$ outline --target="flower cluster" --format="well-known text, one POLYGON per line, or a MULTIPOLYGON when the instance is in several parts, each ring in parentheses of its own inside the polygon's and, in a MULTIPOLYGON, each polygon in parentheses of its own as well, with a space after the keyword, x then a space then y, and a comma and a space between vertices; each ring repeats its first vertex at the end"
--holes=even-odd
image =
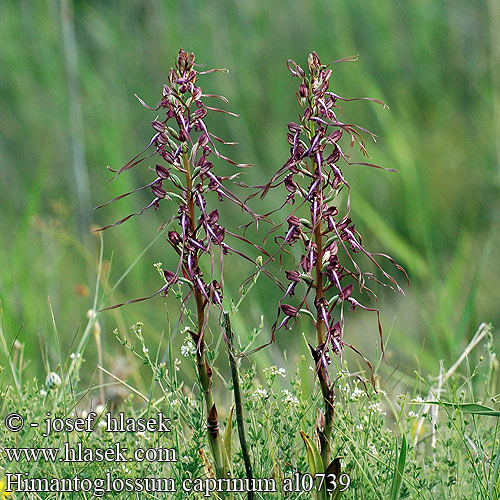
MULTIPOLYGON (((179 282, 185 283, 201 303, 197 306, 204 308, 210 302, 220 307, 222 303, 222 279, 217 280, 213 275, 206 279, 199 265, 200 257, 209 255, 213 271, 215 247, 219 247, 221 272, 222 277, 222 255, 233 252, 253 262, 248 256, 231 247, 226 241, 227 235, 247 241, 242 237, 228 231, 220 224, 218 209, 207 210, 207 195, 214 192, 220 201, 229 200, 258 220, 257 216, 224 185, 225 181, 229 181, 240 175, 222 176, 214 172, 214 164, 211 158, 216 157, 242 169, 248 165, 237 163, 218 151, 216 142, 228 145, 237 144, 224 141, 209 131, 205 123, 205 118, 209 112, 219 112, 239 116, 228 111, 210 106, 205 103, 206 99, 217 98, 227 103, 227 99, 222 96, 204 93, 198 83, 198 76, 223 69, 200 71, 196 69, 194 54, 180 49, 175 66, 169 71, 168 82, 163 87, 161 100, 155 108, 151 108, 139 98, 142 105, 151 110, 161 111, 162 115, 151 122, 154 133, 146 149, 118 170, 108 169, 115 173, 114 180, 122 173, 134 167, 145 160, 156 156, 157 162, 153 170, 155 177, 153 181, 141 187, 112 199, 96 208, 103 207, 141 190, 151 189, 153 200, 138 212, 130 214, 114 223, 99 229, 104 230, 123 223, 135 215, 140 215, 150 208, 157 210, 164 200, 177 202, 178 207, 177 214, 173 217, 178 223, 178 229, 169 230, 167 241, 179 257, 177 269, 163 269, 164 285, 150 297, 132 300, 127 303, 145 300, 159 294, 167 295, 169 287, 179 282)), ((119 303, 107 309, 124 305, 119 303)))
MULTIPOLYGON (((362 243, 362 239, 350 216, 350 187, 339 164, 342 160, 349 165, 354 164, 382 168, 371 163, 352 161, 341 145, 343 135, 349 136, 351 146, 358 144, 362 153, 367 155, 363 133, 375 138, 374 134, 362 127, 341 121, 338 116, 341 109, 337 102, 353 100, 344 98, 329 90, 329 82, 332 72, 328 65, 323 65, 315 51, 308 58, 308 74, 294 61, 289 60, 287 65, 292 75, 300 79, 297 100, 304 110, 298 123, 289 123, 287 137, 290 148, 290 157, 265 186, 260 186, 262 198, 271 190, 283 184, 288 195, 280 208, 288 204, 294 207, 283 223, 272 229, 276 231, 286 223, 287 227, 283 234, 275 238, 281 252, 288 252, 288 248, 300 243, 302 248, 297 268, 286 271, 285 293, 279 302, 278 317, 273 327, 273 331, 289 327, 289 321, 298 317, 301 309, 308 312, 312 310, 320 344, 314 350, 313 355, 320 363, 329 364, 328 350, 340 355, 344 346, 354 347, 344 341, 344 305, 348 304, 353 310, 357 307, 377 313, 381 345, 383 351, 382 334, 378 310, 361 304, 353 295, 354 284, 358 285, 359 290, 375 297, 375 293, 366 284, 367 280, 379 281, 373 273, 362 271, 355 259, 355 254, 360 253, 368 257, 375 265, 386 280, 385 285, 403 292, 394 278, 382 268, 375 257, 387 258, 400 271, 405 272, 392 258, 385 254, 369 252, 362 243), (288 303, 294 295, 299 284, 305 285, 305 292, 297 306, 288 303), (338 205, 341 192, 346 192, 346 206, 344 210, 338 205), (307 210, 306 217, 299 218, 300 210, 307 210), (334 315, 335 308, 340 312, 334 315)), ((384 105, 381 101, 368 99, 384 105)))

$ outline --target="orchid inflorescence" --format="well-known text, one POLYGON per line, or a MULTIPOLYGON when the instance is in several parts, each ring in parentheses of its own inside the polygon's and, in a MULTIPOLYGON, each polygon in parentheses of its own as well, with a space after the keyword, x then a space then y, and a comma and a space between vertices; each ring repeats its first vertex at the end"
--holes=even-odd
MULTIPOLYGON (((366 285, 369 279, 403 292, 395 279, 377 262, 376 257, 385 258, 406 275, 403 269, 387 254, 368 252, 350 216, 351 205, 350 196, 351 187, 338 163, 342 160, 349 165, 364 165, 382 169, 373 163, 352 161, 341 145, 341 138, 348 134, 351 146, 358 145, 363 155, 368 156, 363 134, 367 134, 375 140, 375 135, 362 127, 341 121, 339 101, 351 101, 329 90, 329 81, 333 73, 328 65, 323 65, 315 51, 308 56, 308 75, 295 61, 289 60, 287 65, 292 75, 300 80, 297 99, 303 111, 298 123, 289 123, 287 137, 290 148, 290 157, 266 185, 258 186, 262 199, 273 189, 283 185, 286 191, 286 197, 277 211, 287 206, 294 207, 283 222, 274 226, 270 232, 282 231, 281 235, 274 237, 279 249, 274 254, 291 254, 290 248, 300 244, 301 255, 295 268, 286 270, 286 282, 282 287, 285 291, 278 304, 277 318, 272 329, 272 335, 281 328, 290 329, 290 321, 295 319, 302 313, 311 317, 317 333, 317 345, 310 345, 323 395, 325 410, 320 438, 324 463, 328 467, 329 443, 334 404, 333 386, 328 371, 331 353, 341 356, 345 345, 361 355, 357 348, 346 341, 344 335, 344 309, 347 304, 352 309, 359 308, 376 312, 382 353, 384 353, 381 323, 378 309, 364 305, 353 296, 355 283, 360 291, 376 298, 375 293, 366 285), (373 273, 362 271, 355 259, 355 254, 364 254, 378 269, 385 279, 381 281, 373 273), (290 303, 300 284, 305 290, 295 305, 290 303), (345 193, 345 210, 341 206, 341 193, 345 193)), ((383 102, 375 99, 361 98, 371 100, 385 106, 383 102)))
MULTIPOLYGON (((340 121, 338 117, 339 101, 351 101, 328 90, 332 71, 328 65, 323 65, 314 51, 308 58, 309 77, 297 63, 289 60, 287 65, 292 75, 301 79, 297 96, 298 102, 304 110, 299 123, 289 123, 287 136, 291 154, 287 161, 261 189, 261 197, 266 196, 270 190, 284 184, 287 194, 285 201, 278 210, 288 204, 294 207, 297 197, 303 199, 286 218, 284 223, 274 226, 272 231, 277 231, 286 223, 288 227, 284 234, 275 238, 282 252, 298 243, 302 245, 301 258, 296 268, 285 271, 287 282, 285 293, 279 301, 278 318, 273 327, 273 332, 282 328, 291 328, 288 321, 297 317, 301 309, 310 309, 308 299, 310 293, 314 291, 315 324, 325 329, 325 342, 335 353, 340 355, 344 346, 349 346, 344 339, 344 304, 378 312, 374 309, 366 307, 353 297, 353 282, 357 283, 359 290, 376 298, 375 293, 365 283, 369 279, 404 293, 394 277, 385 271, 374 257, 382 257, 388 260, 407 276, 402 267, 386 254, 369 252, 362 243, 362 239, 350 216, 350 187, 338 163, 342 159, 349 165, 366 165, 378 168, 384 168, 371 163, 351 161, 350 156, 341 147, 340 140, 345 132, 350 136, 350 145, 358 144, 363 154, 367 154, 362 132, 366 133, 375 138, 374 134, 362 127, 340 121), (354 257, 355 253, 362 253, 372 261, 386 279, 386 283, 381 282, 373 273, 362 271, 354 257), (283 302, 293 297, 300 282, 307 287, 298 306, 283 302), (337 201, 344 190, 347 191, 346 210, 342 213, 337 201), (297 214, 305 204, 309 209, 308 217, 300 219, 297 214), (338 305, 340 310, 338 320, 332 314, 338 305), (341 257, 342 253, 348 259, 346 264, 341 257)), ((371 100, 386 106, 381 100, 362 98, 371 100)))
MULTIPOLYGON (((235 179, 240 173, 222 177, 214 172, 214 165, 210 158, 214 156, 236 167, 243 168, 249 165, 237 163, 218 151, 215 142, 233 146, 237 143, 224 141, 209 131, 204 120, 209 111, 214 111, 239 116, 234 113, 205 104, 206 98, 217 98, 227 103, 227 99, 221 95, 204 94, 197 81, 198 76, 216 71, 227 72, 222 69, 197 71, 193 54, 180 49, 175 66, 170 71, 167 84, 163 86, 162 97, 156 108, 151 108, 138 97, 143 106, 154 111, 162 110, 165 114, 163 120, 158 117, 151 122, 155 132, 146 149, 118 170, 108 169, 115 173, 113 180, 125 171, 154 156, 160 161, 153 169, 156 175, 155 179, 146 185, 112 199, 96 208, 101 208, 141 190, 151 189, 154 198, 147 206, 99 230, 104 230, 121 224, 136 215, 140 215, 150 208, 158 210, 162 200, 178 202, 178 212, 175 217, 180 230, 169 230, 167 241, 180 258, 176 270, 163 269, 165 284, 151 296, 132 300, 127 303, 145 300, 159 294, 167 295, 170 287, 180 281, 188 284, 190 292, 186 298, 192 293, 199 294, 204 305, 210 303, 222 307, 222 279, 216 280, 213 275, 206 281, 198 264, 202 255, 210 255, 212 274, 214 270, 214 247, 220 248, 220 276, 222 277, 223 254, 234 253, 253 262, 247 255, 230 246, 226 241, 226 235, 250 243, 245 238, 229 231, 220 224, 218 209, 208 210, 206 196, 211 192, 215 193, 220 201, 228 200, 247 212, 258 222, 259 217, 225 186, 225 182, 235 179)), ((124 305, 119 303, 107 309, 124 305)))

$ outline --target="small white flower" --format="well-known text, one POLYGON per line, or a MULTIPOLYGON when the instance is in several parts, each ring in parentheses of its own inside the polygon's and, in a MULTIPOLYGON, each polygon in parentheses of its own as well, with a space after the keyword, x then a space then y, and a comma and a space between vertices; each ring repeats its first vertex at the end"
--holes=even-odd
POLYGON ((40 390, 40 394, 43 398, 44 397, 47 395, 47 391, 43 389, 40 390))
POLYGON ((102 404, 98 404, 95 409, 96 414, 99 415, 103 413, 105 409, 105 406, 102 404))
POLYGON ((284 398, 285 405, 286 404, 288 404, 292 406, 297 406, 299 405, 299 401, 289 390, 285 389, 282 391, 284 398))
POLYGON ((266 377, 271 377, 279 375, 279 376, 286 377, 286 370, 283 368, 279 368, 279 369, 275 366, 270 366, 272 367, 264 368, 263 371, 266 377))
POLYGON ((181 355, 185 357, 194 356, 196 353, 196 347, 192 340, 188 338, 187 337, 184 343, 181 347, 180 349, 181 351, 181 355))
POLYGON ((187 404, 192 407, 196 407, 196 400, 192 398, 191 399, 188 395, 187 400, 187 404))
POLYGON ((419 417, 418 413, 411 411, 409 411, 408 414, 409 417, 412 418, 417 418, 419 417))
POLYGON ((350 397, 350 400, 353 401, 353 402, 358 400, 363 395, 363 391, 357 387, 355 387, 350 397))
POLYGON ((180 371, 181 360, 180 360, 176 357, 174 361, 174 370, 176 371, 180 371))
POLYGON ((267 391, 266 390, 266 389, 259 387, 254 392, 252 396, 256 399, 266 400, 269 396, 267 391))
POLYGON ((98 425, 98 427, 105 427, 107 426, 107 422, 104 420, 99 420, 98 425))
POLYGON ((370 452, 374 455, 377 455, 378 453, 376 448, 375 445, 371 444, 370 443, 369 448, 370 452))
POLYGON ((62 382, 60 377, 57 373, 53 372, 51 372, 47 375, 46 379, 45 384, 49 390, 53 388, 56 388, 60 386, 62 382))
POLYGON ((363 429, 363 425, 361 424, 357 424, 356 427, 356 429, 362 431, 363 429))
POLYGON ((173 399, 170 404, 171 404, 172 407, 176 407, 180 405, 181 401, 177 399, 173 399))
POLYGON ((373 413, 378 413, 382 415, 386 415, 386 412, 384 412, 379 402, 372 402, 368 405, 368 409, 373 413))
POLYGON ((421 403, 425 401, 419 396, 418 396, 410 401, 413 401, 411 402, 417 403, 421 403))

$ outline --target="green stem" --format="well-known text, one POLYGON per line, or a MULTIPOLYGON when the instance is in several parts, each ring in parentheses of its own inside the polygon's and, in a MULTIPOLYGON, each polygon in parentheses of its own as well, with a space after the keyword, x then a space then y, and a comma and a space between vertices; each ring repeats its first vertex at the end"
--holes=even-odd
MULTIPOLYGON (((193 287, 193 291, 196 303, 197 311, 197 334, 193 335, 193 339, 196 343, 196 364, 200 382, 203 392, 206 410, 207 422, 207 431, 208 439, 215 465, 215 470, 217 478, 225 478, 226 470, 222 447, 222 441, 220 436, 217 412, 212 391, 212 372, 205 356, 205 345, 204 338, 206 302, 203 296, 197 289, 193 287)), ((185 171, 186 185, 186 197, 188 212, 190 220, 190 231, 193 238, 196 232, 195 221, 194 203, 192 195, 192 182, 190 164, 187 153, 183 152, 182 157, 185 171)), ((198 268, 198 258, 196 254, 194 256, 194 267, 198 268)))
MULTIPOLYGON (((321 361, 321 356, 316 370, 322 393, 325 412, 325 418, 324 427, 320 434, 321 456, 325 469, 330 465, 330 442, 333 426, 333 416, 334 412, 333 393, 329 383, 329 378, 327 368, 321 361)), ((314 240, 317 250, 315 285, 316 290, 315 301, 317 303, 324 298, 323 276, 322 272, 323 260, 323 239, 321 218, 318 218, 314 230, 314 240)), ((327 326, 317 311, 316 322, 317 343, 319 347, 325 343, 325 331, 327 326)), ((317 192, 319 201, 321 204, 321 185, 318 184, 317 192)), ((315 172, 321 167, 314 162, 315 172)))
MULTIPOLYGON (((236 414, 239 439, 244 462, 247 476, 250 483, 253 478, 253 474, 252 465, 246 439, 244 424, 242 399, 239 381, 238 367, 235 359, 233 341, 234 335, 231 327, 229 314, 224 311, 224 329, 226 334, 229 354, 229 358, 234 391, 236 414)), ((254 492, 249 490, 248 493, 248 500, 254 500, 254 492)))

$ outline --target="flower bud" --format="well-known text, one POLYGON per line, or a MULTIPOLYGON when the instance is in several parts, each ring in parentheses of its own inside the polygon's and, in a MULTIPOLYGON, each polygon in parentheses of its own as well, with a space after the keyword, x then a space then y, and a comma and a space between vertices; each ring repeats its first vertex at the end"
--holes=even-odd
POLYGON ((152 191, 156 198, 164 199, 166 196, 166 192, 161 186, 161 184, 154 184, 152 187, 152 191))
POLYGON ((176 274, 169 270, 165 269, 163 269, 163 273, 166 281, 168 284, 174 284, 178 281, 178 277, 176 274))
POLYGON ((287 126, 289 131, 294 134, 299 133, 301 130, 301 126, 298 124, 294 122, 291 122, 287 124, 287 126))
POLYGON ((168 240, 173 244, 171 245, 178 246, 181 242, 181 238, 179 234, 174 230, 168 232, 168 240))
POLYGON ((165 167, 161 165, 157 164, 156 167, 156 172, 158 176, 161 179, 166 179, 168 178, 170 174, 169 170, 165 167))
POLYGON ((189 137, 188 133, 186 132, 184 128, 181 128, 179 131, 179 139, 181 142, 185 142, 188 141, 189 137))
POLYGON ((286 316, 292 317, 296 317, 298 314, 298 309, 291 305, 287 304, 281 304, 280 307, 283 312, 286 316))
POLYGON ((46 379, 45 384, 48 389, 56 388, 60 386, 62 382, 60 376, 55 372, 51 372, 47 375, 46 379))
POLYGON ((165 126, 162 122, 155 120, 151 122, 153 129, 157 131, 158 132, 163 133, 165 130, 165 126))

